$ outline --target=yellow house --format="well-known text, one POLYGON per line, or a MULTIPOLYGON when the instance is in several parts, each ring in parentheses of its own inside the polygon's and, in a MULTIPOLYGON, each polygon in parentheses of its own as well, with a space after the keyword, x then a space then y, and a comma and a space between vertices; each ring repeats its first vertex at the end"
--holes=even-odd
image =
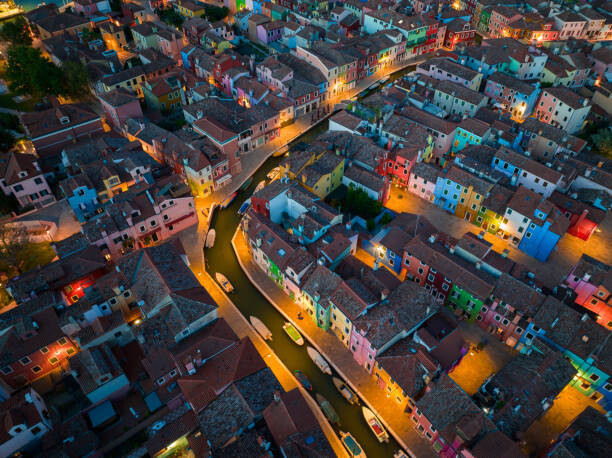
POLYGON ((102 39, 107 47, 116 51, 122 50, 127 44, 127 39, 123 28, 119 27, 109 21, 108 23, 101 24, 99 28, 102 39))
POLYGON ((199 17, 205 13, 205 9, 203 5, 187 0, 180 0, 174 4, 174 8, 181 16, 186 17, 199 17))
POLYGON ((305 166, 298 176, 298 181, 306 188, 321 198, 325 198, 329 194, 339 187, 342 181, 345 161, 343 157, 332 153, 327 153, 322 156, 311 164, 305 166))
POLYGON ((290 156, 281 163, 279 167, 281 176, 289 178, 293 180, 303 171, 306 166, 310 165, 324 153, 304 152, 290 153, 290 156))

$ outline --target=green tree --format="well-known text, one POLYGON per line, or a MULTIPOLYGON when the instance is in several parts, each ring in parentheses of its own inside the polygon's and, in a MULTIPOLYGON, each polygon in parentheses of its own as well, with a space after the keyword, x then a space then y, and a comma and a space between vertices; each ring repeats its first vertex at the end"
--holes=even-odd
POLYGON ((23 45, 30 45, 32 42, 27 21, 23 16, 18 16, 11 21, 6 22, 0 31, 0 39, 7 41, 14 45, 22 44, 23 45))
POLYGON ((226 6, 220 7, 214 5, 210 5, 205 7, 205 13, 201 16, 207 19, 211 22, 215 22, 224 19, 229 14, 229 10, 226 6))
POLYGON ((60 93, 69 97, 78 99, 88 94, 89 90, 89 75, 86 66, 79 62, 67 61, 61 66, 61 71, 63 76, 62 87, 60 93))
POLYGON ((112 11, 119 12, 121 12, 122 8, 122 1, 120 0, 110 0, 109 3, 112 11))
POLYGON ((604 127, 597 131, 597 133, 591 135, 591 139, 594 146, 598 153, 608 158, 612 158, 612 133, 609 127, 604 127))
POLYGON ((61 86, 62 77, 60 69, 42 55, 40 50, 23 45, 9 47, 5 76, 9 84, 11 91, 22 94, 26 93, 31 95, 40 97, 51 94, 57 95, 61 86))
POLYGON ((184 21, 184 19, 179 13, 170 8, 167 9, 160 9, 155 11, 161 19, 165 22, 177 28, 181 27, 184 21))

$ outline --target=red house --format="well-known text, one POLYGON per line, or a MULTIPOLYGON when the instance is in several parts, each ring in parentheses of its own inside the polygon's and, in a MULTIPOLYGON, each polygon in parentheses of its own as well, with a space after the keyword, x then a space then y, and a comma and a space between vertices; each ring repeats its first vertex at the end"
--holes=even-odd
POLYGON ((599 225, 605 219, 606 212, 600 209, 591 206, 587 204, 555 191, 549 199, 570 220, 570 225, 567 232, 572 235, 586 241, 597 230, 599 225))
POLYGON ((457 18, 446 24, 446 29, 444 41, 444 45, 447 49, 454 50, 456 46, 460 44, 468 46, 472 46, 474 43, 476 31, 474 27, 468 22, 461 18, 457 18))
POLYGON ((67 360, 78 351, 77 347, 62 331, 54 308, 50 306, 28 316, 23 309, 31 309, 33 305, 26 302, 8 313, 8 317, 3 314, 5 330, 0 347, 0 377, 6 386, 16 390, 54 371, 67 368, 67 360))

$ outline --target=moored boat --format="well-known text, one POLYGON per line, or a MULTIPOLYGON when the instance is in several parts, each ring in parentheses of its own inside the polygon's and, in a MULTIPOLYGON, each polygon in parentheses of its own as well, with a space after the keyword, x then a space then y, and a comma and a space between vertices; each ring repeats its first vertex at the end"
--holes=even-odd
POLYGON ((288 145, 285 145, 277 150, 273 153, 273 157, 279 157, 285 155, 288 151, 288 145))
POLYGON ((396 458, 410 458, 410 456, 400 449, 399 449, 394 453, 393 457, 396 458))
POLYGON ((265 180, 261 180, 257 185, 253 193, 254 194, 261 190, 261 189, 265 187, 266 183, 266 181, 265 180))
POLYGON ((280 167, 274 167, 266 176, 268 180, 273 181, 277 179, 280 175, 280 167))
POLYGON ((340 422, 339 417, 337 413, 333 407, 326 398, 321 395, 322 394, 317 393, 315 397, 317 402, 321 408, 322 411, 331 423, 335 424, 340 426, 340 422))
POLYGON ((251 199, 249 198, 246 200, 245 200, 238 211, 239 216, 240 215, 243 215, 247 211, 251 204, 251 199))
POLYGON ((289 322, 285 322, 283 326, 283 329, 293 342, 300 346, 304 344, 304 340, 302 336, 297 329, 293 324, 289 322))
POLYGON ((308 345, 307 350, 308 355, 311 359, 317 366, 322 372, 330 376, 332 373, 331 369, 328 363, 322 355, 316 350, 312 347, 308 345))
POLYGON ((341 441, 351 457, 356 458, 366 458, 366 455, 360 445, 353 437, 350 433, 346 433, 341 430, 339 433, 341 441))
POLYGON ((221 203, 220 207, 223 209, 227 208, 232 202, 237 195, 237 192, 234 192, 221 203))
POLYGON ((295 370, 294 372, 296 377, 303 387, 308 390, 312 390, 312 385, 310 381, 304 373, 299 370, 295 370))
POLYGON ((216 235, 216 233, 215 229, 210 229, 207 234, 205 242, 205 247, 207 248, 211 248, 214 246, 216 235))
POLYGON ((272 334, 271 332, 263 322, 258 318, 254 316, 250 316, 249 320, 252 325, 264 340, 272 340, 272 334))
POLYGON ((379 442, 389 442, 389 436, 387 432, 382 425, 382 423, 374 413, 367 407, 363 406, 362 409, 362 413, 369 427, 377 438, 379 442))
POLYGON ((246 190, 251 184, 253 180, 252 176, 251 178, 250 176, 242 185, 240 188, 242 190, 246 190))
POLYGON ((352 404, 357 405, 359 404, 359 400, 356 394, 340 379, 336 377, 332 377, 332 381, 338 390, 347 401, 352 404))
POLYGON ((222 274, 217 272, 216 274, 215 272, 215 277, 217 281, 226 293, 230 293, 234 291, 234 287, 233 286, 226 277, 222 274))

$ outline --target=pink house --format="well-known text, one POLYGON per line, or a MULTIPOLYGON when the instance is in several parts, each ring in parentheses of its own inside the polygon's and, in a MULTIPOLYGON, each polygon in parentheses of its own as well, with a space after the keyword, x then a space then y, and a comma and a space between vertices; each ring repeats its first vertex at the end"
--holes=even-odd
POLYGON ((127 191, 115 197, 112 203, 106 206, 104 213, 90 220, 82 226, 82 231, 91 242, 102 250, 108 258, 116 260, 132 248, 145 247, 167 239, 194 224, 198 221, 193 198, 188 189, 178 175, 173 175, 165 179, 161 180, 152 185, 142 182, 133 186, 127 191))
POLYGON ((185 46, 182 34, 168 27, 157 27, 156 34, 158 45, 158 49, 166 56, 170 58, 178 65, 182 65, 182 61, 180 53, 185 46))
POLYGON ((107 13, 111 11, 110 5, 108 0, 74 0, 74 4, 73 7, 76 14, 83 15, 87 17, 91 16, 97 13, 107 13))
POLYGON ((24 154, 12 152, 0 156, 0 188, 6 196, 14 195, 22 208, 29 205, 42 206, 56 201, 38 164, 36 155, 30 154, 24 154))
POLYGON ((434 192, 438 177, 442 171, 436 167, 430 164, 422 162, 417 162, 411 170, 407 188, 407 190, 421 198, 428 201, 433 202, 434 198, 434 192))
POLYGON ((131 118, 142 118, 143 114, 138 97, 129 93, 122 89, 118 89, 100 94, 99 93, 98 98, 105 112, 106 119, 117 129, 121 130, 125 122, 131 118))
POLYGON ((575 302, 593 313, 597 314, 597 323, 609 329, 612 329, 612 270, 611 266, 584 254, 565 280, 568 285, 577 295, 575 302))
POLYGON ((283 38, 285 23, 284 21, 272 21, 257 25, 257 37, 260 42, 266 45, 279 40, 283 38))
POLYGON ((582 128, 590 111, 591 107, 589 99, 581 96, 574 91, 570 89, 562 87, 551 87, 543 90, 535 107, 533 115, 541 121, 564 130, 570 134, 574 134, 582 128))
POLYGON ((605 46, 603 46, 590 53, 587 57, 588 61, 592 64, 592 70, 593 74, 597 76, 600 80, 606 78, 606 74, 612 73, 612 49, 605 46))
POLYGON ((439 306, 429 293, 412 282, 404 282, 390 294, 388 302, 380 304, 368 310, 358 317, 353 323, 350 340, 350 349, 355 360, 371 374, 376 356, 383 352, 395 343, 411 334, 427 319, 438 311, 439 306))

